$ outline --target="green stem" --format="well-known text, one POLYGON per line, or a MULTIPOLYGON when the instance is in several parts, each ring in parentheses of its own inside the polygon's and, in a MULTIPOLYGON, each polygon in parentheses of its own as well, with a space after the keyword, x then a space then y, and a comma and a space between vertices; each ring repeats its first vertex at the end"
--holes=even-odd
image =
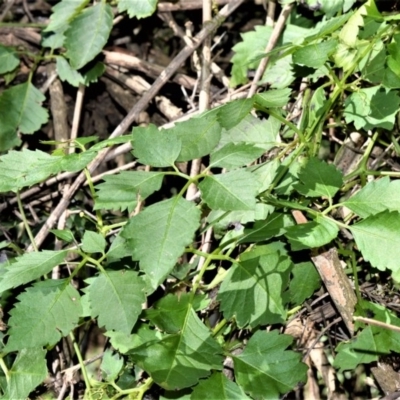
POLYGON ((6 378, 7 383, 8 383, 10 379, 10 375, 8 367, 6 365, 3 357, 5 356, 3 354, 0 358, 0 367, 2 370, 6 378))
POLYGON ((18 192, 17 190, 17 200, 19 211, 20 212, 23 223, 26 230, 29 238, 31 242, 33 248, 37 253, 38 249, 35 240, 26 217, 22 203, 19 190, 18 192))
POLYGON ((86 390, 89 390, 89 396, 90 400, 92 398, 91 393, 91 386, 84 361, 80 350, 74 335, 71 331, 69 335, 73 345, 74 349, 80 365, 84 379, 86 387, 86 390))

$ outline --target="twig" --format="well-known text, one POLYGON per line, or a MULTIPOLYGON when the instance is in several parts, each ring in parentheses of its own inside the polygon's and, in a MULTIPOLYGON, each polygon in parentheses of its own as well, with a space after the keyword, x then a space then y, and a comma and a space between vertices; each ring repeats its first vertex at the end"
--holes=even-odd
MULTIPOLYGON (((75 140, 77 138, 77 134, 79 126, 81 115, 84 95, 85 93, 85 87, 83 84, 79 84, 79 87, 76 96, 76 100, 72 125, 70 137, 71 140, 75 140)), ((69 153, 74 153, 75 151, 75 146, 71 146, 69 150, 69 153)))
MULTIPOLYGON (((145 108, 172 75, 192 53, 196 50, 209 34, 217 28, 244 0, 233 0, 223 8, 212 21, 205 25, 203 29, 194 37, 193 43, 185 46, 159 76, 148 91, 140 99, 112 133, 110 138, 114 138, 123 134, 137 117, 145 108)), ((48 219, 39 231, 34 240, 39 248, 43 243, 49 232, 67 207, 72 197, 81 185, 86 179, 85 173, 81 173, 76 179, 68 191, 65 192, 60 202, 50 215, 48 219)), ((110 149, 103 149, 89 165, 87 168, 90 174, 96 169, 105 158, 110 149)), ((30 245, 27 251, 33 251, 30 245)))
MULTIPOLYGON (((203 44, 201 62, 201 81, 199 101, 199 111, 202 112, 210 108, 210 83, 212 75, 210 74, 211 56, 211 38, 209 35, 203 44)), ((211 0, 203 0, 203 24, 207 24, 211 20, 212 12, 211 0)), ((191 161, 190 178, 198 175, 201 169, 201 158, 191 161)), ((192 198, 195 194, 197 190, 196 185, 192 183, 188 188, 186 195, 186 199, 192 198)))
MULTIPOLYGON (((270 52, 275 46, 282 32, 288 17, 289 16, 293 6, 293 4, 286 4, 283 8, 274 28, 272 32, 268 43, 265 49, 266 53, 270 52)), ((268 54, 267 56, 262 59, 257 69, 252 83, 247 97, 249 98, 253 96, 256 92, 259 82, 265 70, 268 65, 270 58, 268 54)))

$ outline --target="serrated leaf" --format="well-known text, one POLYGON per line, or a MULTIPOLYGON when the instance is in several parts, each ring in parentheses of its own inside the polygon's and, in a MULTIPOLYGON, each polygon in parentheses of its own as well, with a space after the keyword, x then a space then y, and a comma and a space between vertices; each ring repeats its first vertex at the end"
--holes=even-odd
POLYGON ((251 166, 247 168, 259 181, 261 186, 259 190, 259 194, 269 189, 276 176, 278 169, 281 164, 277 158, 272 160, 264 163, 251 166))
POLYGON ((293 342, 292 336, 279 334, 277 330, 268 332, 258 331, 250 339, 244 351, 240 355, 232 356, 234 363, 234 369, 236 381, 245 391, 255 398, 279 398, 280 394, 284 394, 290 391, 298 384, 306 381, 307 366, 301 362, 301 355, 285 349, 293 342))
POLYGON ((200 320, 193 309, 190 304, 187 304, 186 311, 179 333, 166 335, 159 342, 149 342, 140 347, 133 350, 130 353, 139 366, 147 372, 158 385, 168 390, 173 390, 193 386, 201 379, 209 375, 212 369, 220 370, 222 367, 222 350, 217 342, 213 339, 209 330, 200 320))
POLYGON ((231 101, 224 105, 218 109, 218 120, 221 126, 226 129, 230 129, 237 125, 245 116, 249 114, 253 106, 254 100, 251 98, 247 99, 240 99, 231 101))
POLYGON ((238 144, 228 143, 223 147, 216 151, 211 154, 209 167, 218 167, 230 169, 241 167, 252 162, 261 156, 264 152, 264 150, 257 147, 253 144, 244 143, 238 144))
POLYGON ((74 235, 72 231, 68 229, 51 229, 50 232, 54 234, 57 238, 66 242, 69 243, 73 242, 75 240, 74 235))
POLYGON ((354 195, 344 202, 343 204, 362 218, 365 218, 386 210, 391 211, 400 211, 400 199, 399 195, 400 191, 400 180, 395 180, 391 181, 389 177, 384 177, 380 179, 370 182, 354 195))
POLYGON ((221 400, 251 400, 244 392, 240 386, 235 383, 231 381, 222 373, 214 372, 209 378, 200 382, 194 389, 191 395, 190 399, 193 400, 216 399, 221 400))
POLYGON ((281 89, 272 89, 262 93, 259 93, 254 96, 254 100, 256 104, 264 108, 268 108, 281 107, 285 106, 289 103, 289 99, 291 94, 291 89, 287 88, 281 89))
POLYGON ((318 248, 332 241, 337 236, 339 229, 337 225, 330 220, 320 217, 314 221, 287 227, 285 235, 289 240, 293 251, 301 250, 307 248, 318 248))
MULTIPOLYGON (((370 325, 366 327, 358 333, 356 337, 352 338, 351 342, 343 342, 337 346, 337 354, 333 364, 337 368, 341 371, 350 370, 354 370, 360 364, 366 364, 377 360, 386 354, 390 354, 390 352, 394 352, 398 353, 400 348, 400 332, 389 329, 382 329, 382 327, 370 325)), ((374 316, 374 320, 384 323, 400 327, 400 320, 384 306, 363 300, 358 306, 362 316, 367 312, 371 312, 374 316)), ((358 311, 356 314, 361 314, 358 311)))
POLYGON ((15 53, 12 48, 6 47, 2 45, 0 45, 0 74, 3 74, 7 72, 13 71, 19 64, 19 59, 15 54, 15 53))
POLYGON ((59 77, 62 81, 66 81, 73 86, 77 87, 81 84, 88 85, 89 83, 96 82, 99 77, 104 73, 105 69, 104 63, 98 62, 91 68, 83 74, 72 68, 66 59, 60 56, 61 57, 57 57, 56 65, 56 69, 59 77))
POLYGON ((135 207, 138 199, 144 200, 153 193, 161 188, 164 175, 162 172, 132 171, 124 171, 119 174, 107 176, 103 178, 105 182, 98 184, 95 188, 97 189, 94 209, 110 209, 123 211, 126 209, 131 213, 135 207))
POLYGON ((112 26, 113 16, 111 7, 103 1, 91 7, 86 9, 75 18, 73 19, 65 33, 65 38, 64 45, 67 50, 66 55, 69 58, 72 68, 79 69, 95 58, 101 51, 107 42, 112 26), (85 37, 85 46, 82 45, 82 37, 85 37))
POLYGON ((129 221, 122 231, 121 236, 127 239, 127 243, 133 254, 134 259, 140 261, 140 267, 149 277, 154 288, 159 285, 172 270, 178 258, 183 252, 185 247, 191 243, 195 232, 199 226, 200 212, 193 203, 187 201, 179 197, 173 197, 173 198, 154 204, 148 207, 129 221), (149 251, 149 244, 151 244, 151 251, 149 251))
POLYGON ((45 100, 45 96, 29 82, 21 83, 3 91, 0 96, 0 136, 7 132, 12 131, 15 133, 18 130, 25 134, 31 134, 38 130, 42 124, 47 122, 49 116, 47 110, 40 105, 45 100))
POLYGON ((267 44, 273 28, 269 26, 255 25, 255 31, 248 32, 241 34, 242 42, 235 45, 232 49, 235 53, 231 60, 233 64, 231 73, 232 75, 231 82, 231 86, 234 87, 247 82, 247 70, 249 69, 256 68, 260 61, 251 62, 256 56, 264 53, 264 50, 267 44))
POLYGON ((134 128, 133 132, 134 148, 133 153, 135 157, 137 157, 139 162, 145 165, 149 165, 155 167, 167 167, 173 165, 181 151, 182 145, 181 140, 172 132, 158 129, 155 125, 151 124, 147 128, 139 127, 134 128))
POLYGON ((54 31, 64 32, 68 26, 70 21, 83 9, 85 5, 89 3, 89 0, 62 0, 53 7, 52 8, 52 13, 50 18, 50 22, 44 30, 45 32, 54 31))
POLYGON ((209 111, 197 117, 192 118, 186 121, 178 123, 173 127, 168 130, 168 134, 174 134, 181 140, 182 146, 181 151, 177 159, 180 162, 188 161, 208 155, 217 145, 220 139, 222 129, 217 119, 217 114, 213 111, 209 111))
POLYGON ((0 192, 16 191, 26 186, 30 186, 39 182, 63 170, 72 171, 79 170, 83 168, 95 157, 96 153, 90 151, 74 155, 56 156, 52 156, 39 150, 33 151, 26 149, 19 151, 11 151, 0 157, 0 192))
POLYGON ((293 55, 293 61, 295 64, 302 65, 312 68, 318 68, 325 64, 331 54, 335 52, 338 42, 336 39, 331 39, 326 41, 318 43, 313 43, 305 46, 296 50, 293 55))
POLYGON ((88 296, 91 309, 91 316, 98 319, 99 326, 104 326, 108 330, 114 330, 129 334, 136 322, 138 317, 141 312, 142 304, 145 300, 145 284, 142 278, 135 271, 124 270, 120 271, 109 271, 100 273, 97 277, 85 280, 89 285, 85 290, 88 296))
POLYGON ((104 237, 100 234, 96 232, 92 231, 86 230, 83 237, 82 242, 82 250, 88 253, 103 253, 105 249, 106 243, 106 241, 104 237))
POLYGON ((55 344, 60 340, 62 336, 66 336, 77 325, 82 312, 79 292, 70 284, 68 279, 50 280, 39 282, 34 285, 18 296, 19 303, 10 311, 11 318, 9 320, 9 338, 4 351, 12 351, 42 346, 51 346, 55 344))
POLYGON ((300 170, 299 177, 302 183, 296 184, 295 189, 300 193, 306 196, 313 197, 323 197, 332 198, 343 184, 343 177, 341 172, 333 165, 320 160, 316 158, 311 158, 304 167, 300 170))
POLYGON ((295 75, 293 69, 292 54, 287 55, 287 56, 280 58, 276 61, 270 63, 259 83, 260 84, 269 84, 272 89, 284 89, 288 87, 295 79, 295 75))
POLYGON ((356 129, 361 129, 368 130, 375 129, 379 127, 389 130, 393 129, 396 114, 397 114, 400 102, 400 98, 397 93, 397 91, 389 90, 379 86, 369 88, 361 89, 348 97, 345 102, 344 116, 347 123, 354 123, 356 129))
POLYGON ((118 0, 118 10, 121 12, 127 11, 130 18, 135 17, 139 19, 147 17, 153 14, 156 8, 158 0, 138 0, 134 1, 130 0, 118 0))
POLYGON ((314 265, 310 262, 302 262, 304 263, 295 264, 292 270, 293 278, 290 283, 289 291, 290 295, 290 300, 292 304, 298 305, 302 305, 305 300, 312 296, 315 290, 321 287, 321 282, 320 277, 314 265))
POLYGON ((193 298, 190 293, 184 293, 179 296, 179 297, 170 293, 161 299, 150 309, 146 310, 145 317, 161 330, 167 333, 175 333, 179 332, 184 324, 184 321, 187 316, 187 311, 189 306, 193 308, 196 311, 203 310, 209 305, 210 301, 203 295, 198 295, 193 298))
POLYGON ((3 399, 23 399, 28 398, 29 394, 39 385, 44 381, 47 375, 46 351, 41 348, 33 348, 29 349, 23 349, 19 351, 11 369, 8 370, 8 380, 4 392, 3 399))
POLYGON ((15 262, 6 267, 4 275, 2 275, 0 283, 0 293, 1 293, 8 289, 13 288, 32 281, 50 272, 53 268, 62 263, 67 253, 66 251, 47 251, 46 250, 39 252, 25 253, 23 256, 17 257, 15 262))
POLYGON ((251 173, 244 170, 236 170, 227 173, 205 177, 198 186, 202 194, 202 199, 213 209, 217 209, 229 211, 240 210, 253 210, 255 206, 256 202, 255 198, 258 193, 260 185, 258 181, 251 173))
POLYGON ((234 317, 239 328, 249 327, 254 328, 260 325, 264 325, 278 323, 282 323, 286 317, 286 311, 283 305, 282 298, 282 294, 288 283, 288 275, 292 266, 290 259, 281 255, 280 253, 276 252, 271 254, 250 258, 250 254, 246 259, 231 267, 220 288, 217 299, 220 301, 220 307, 226 320, 234 317))
POLYGON ((353 235, 357 245, 361 252, 365 260, 370 262, 373 266, 381 270, 389 269, 396 273, 400 270, 398 260, 400 257, 400 213, 396 211, 391 212, 385 211, 378 214, 373 215, 349 227, 353 235))
POLYGON ((253 227, 245 229, 244 233, 242 238, 240 238, 240 243, 250 243, 264 241, 268 240, 273 237, 281 235, 286 232, 287 227, 293 225, 293 221, 288 215, 280 213, 273 213, 266 219, 262 221, 256 221, 253 227))
POLYGON ((124 364, 124 361, 117 353, 113 354, 113 350, 107 349, 104 353, 102 360, 101 366, 101 370, 103 374, 104 379, 109 382, 116 380, 124 364))
POLYGON ((131 255, 131 251, 129 250, 125 239, 118 235, 113 241, 106 255, 107 257, 108 262, 114 262, 131 255))
POLYGON ((277 145, 278 141, 277 139, 281 123, 271 117, 267 120, 261 120, 250 114, 243 119, 240 123, 230 130, 222 130, 221 141, 220 139, 219 148, 229 143, 239 144, 243 143, 252 144, 258 147, 264 151, 267 151, 277 145))

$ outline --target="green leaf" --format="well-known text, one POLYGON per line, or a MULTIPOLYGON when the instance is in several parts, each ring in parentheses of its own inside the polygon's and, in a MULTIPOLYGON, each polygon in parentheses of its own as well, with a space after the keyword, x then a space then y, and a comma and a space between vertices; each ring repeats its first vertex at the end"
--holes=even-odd
POLYGON ((211 369, 222 370, 222 350, 219 345, 212 337, 210 332, 198 317, 190 304, 187 304, 185 316, 182 320, 182 324, 178 333, 166 335, 159 342, 149 342, 140 347, 133 350, 130 353, 139 366, 147 372, 158 385, 168 390, 174 390, 192 386, 196 384, 200 379, 210 375, 211 369))
POLYGON ((241 120, 249 114, 253 107, 254 100, 252 98, 248 99, 240 99, 231 101, 224 105, 218 109, 218 120, 221 126, 226 129, 230 129, 237 125, 241 120))
POLYGON ((317 289, 321 287, 321 282, 320 277, 314 265, 310 262, 302 262, 304 263, 295 264, 292 270, 293 278, 290 283, 289 291, 290 295, 290 300, 292 304, 298 305, 302 305, 305 300, 312 296, 312 295, 317 289))
POLYGON ((104 353, 102 360, 101 366, 101 370, 103 374, 104 379, 108 382, 115 381, 117 378, 124 364, 124 360, 117 354, 113 354, 113 350, 107 349, 104 353))
POLYGON ((374 215, 386 210, 391 211, 400 211, 400 199, 399 195, 400 191, 400 181, 396 180, 391 181, 389 177, 383 177, 383 178, 367 183, 362 189, 343 203, 347 207, 361 217, 364 218, 374 215))
MULTIPOLYGON (((382 329, 382 327, 371 325, 366 327, 358 333, 356 337, 352 339, 350 343, 343 342, 338 345, 337 350, 337 355, 334 361, 334 366, 341 371, 350 370, 354 370, 360 363, 367 364, 376 361, 383 356, 394 352, 398 353, 400 350, 400 332, 389 329, 382 329)), ((398 318, 384 306, 366 301, 362 300, 358 307, 357 315, 365 316, 365 313, 368 312, 374 315, 374 319, 383 323, 400 327, 400 319, 398 318)), ((356 321, 356 325, 365 325, 356 321)))
POLYGON ((254 398, 267 399, 279 398, 280 394, 284 394, 288 392, 301 382, 305 382, 306 378, 307 366, 301 362, 301 355, 292 351, 284 350, 292 343, 293 339, 290 335, 279 334, 277 330, 268 332, 258 331, 252 336, 243 352, 237 356, 232 356, 234 363, 234 369, 236 381, 242 388, 254 398))
POLYGON ((19 351, 11 369, 8 370, 8 381, 2 399, 23 399, 28 398, 30 393, 47 378, 46 351, 41 348, 36 348, 26 349, 26 348, 19 351))
POLYGON ((103 253, 105 249, 106 243, 106 241, 104 237, 100 234, 92 231, 86 230, 83 237, 82 242, 82 250, 88 253, 103 253))
POLYGON ((253 210, 255 206, 256 202, 255 198, 258 193, 260 185, 258 181, 250 172, 243 170, 235 170, 227 173, 205 177, 198 186, 202 194, 202 198, 208 205, 211 209, 219 209, 228 211, 239 210, 253 210))
POLYGON ((52 31, 57 32, 64 32, 68 27, 70 22, 89 2, 89 0, 62 0, 55 5, 52 9, 52 13, 50 18, 50 22, 44 30, 46 32, 52 31))
POLYGON ((289 99, 291 94, 291 89, 287 88, 282 89, 272 89, 262 93, 259 93, 254 96, 254 100, 256 104, 264 108, 268 108, 281 107, 285 106, 289 103, 289 99))
POLYGON ((67 253, 66 251, 47 251, 46 250, 39 252, 25 253, 23 256, 17 257, 15 262, 6 267, 4 275, 1 277, 0 286, 0 293, 4 292, 4 291, 27 283, 39 278, 48 273, 55 267, 64 261, 67 253))
POLYGON ((130 18, 135 17, 139 19, 147 17, 153 14, 156 8, 157 4, 157 0, 138 0, 134 1, 130 0, 118 0, 118 10, 121 12, 127 11, 130 18))
POLYGON ((57 238, 68 243, 70 243, 74 241, 75 240, 74 235, 72 231, 68 229, 51 229, 50 232, 54 234, 57 238))
POLYGON ((7 72, 13 71, 19 64, 19 58, 14 54, 16 54, 13 49, 0 45, 0 74, 3 74, 7 72))
POLYGON ((98 317, 98 324, 100 327, 104 326, 108 330, 114 330, 129 334, 135 324, 142 309, 142 304, 145 300, 145 284, 142 278, 135 271, 125 270, 120 271, 109 271, 100 273, 97 277, 85 280, 90 285, 84 290, 88 294, 91 311, 91 316, 94 318, 98 317))
POLYGON ((380 127, 390 131, 393 128, 396 115, 399 109, 400 99, 396 91, 386 89, 379 86, 362 89, 353 93, 346 99, 345 103, 344 116, 347 123, 354 123, 356 129, 372 130, 380 127))
POLYGON ((259 83, 262 84, 269 84, 271 88, 276 89, 284 89, 288 87, 295 79, 293 68, 292 56, 290 54, 282 58, 280 58, 274 62, 270 62, 270 63, 259 83))
POLYGON ((269 189, 275 178, 279 168, 281 164, 278 159, 274 159, 263 163, 248 167, 247 170, 251 172, 259 181, 261 186, 259 190, 259 194, 269 189))
POLYGON ((209 305, 210 301, 203 295, 196 295, 193 299, 190 293, 182 293, 179 297, 170 293, 158 301, 153 308, 146 310, 145 317, 148 319, 162 331, 169 333, 176 333, 180 331, 184 323, 184 321, 187 316, 187 311, 189 306, 192 307, 196 311, 204 309, 209 305))
POLYGON ((280 122, 271 117, 267 120, 261 120, 250 114, 243 119, 240 123, 230 130, 222 130, 221 139, 219 145, 221 147, 229 143, 240 144, 245 143, 254 145, 265 151, 265 152, 274 147, 278 144, 278 140, 277 140, 281 124, 280 122))
POLYGON ((200 381, 200 382, 194 389, 191 395, 190 399, 193 400, 215 399, 222 400, 251 400, 244 392, 240 386, 235 383, 231 381, 222 373, 214 372, 208 379, 200 381))
POLYGON ((154 288, 159 285, 172 270, 178 258, 183 252, 185 247, 191 243, 195 232, 199 226, 200 212, 193 203, 187 201, 179 197, 173 197, 173 198, 154 204, 148 207, 129 221, 122 231, 121 236, 127 239, 127 243, 133 254, 133 258, 140 261, 140 267, 149 277, 154 288), (151 251, 148 250, 151 243, 151 251))
POLYGON ((226 320, 234 317, 239 328, 249 327, 254 328, 260 325, 264 325, 278 323, 282 323, 286 317, 286 310, 282 302, 282 293, 287 288, 289 274, 292 264, 289 258, 281 255, 278 251, 270 254, 259 257, 255 257, 251 254, 246 254, 245 259, 230 268, 227 275, 223 281, 217 298, 221 303, 220 307, 226 320))
POLYGON ((367 80, 372 83, 380 84, 384 78, 385 73, 385 69, 386 53, 385 47, 382 41, 377 41, 379 42, 375 43, 373 48, 364 58, 360 63, 360 68, 363 75, 363 79, 367 80))
POLYGON ((318 68, 324 65, 327 60, 328 60, 329 56, 335 52, 338 42, 336 39, 330 39, 324 42, 314 43, 310 44, 296 50, 293 55, 293 62, 296 64, 306 66, 312 68, 318 68))
POLYGON ((385 211, 371 216, 356 224, 349 226, 357 245, 361 252, 365 260, 370 262, 373 266, 381 270, 390 269, 395 273, 398 273, 399 269, 398 259, 400 258, 400 213, 396 211, 391 212, 385 211))
POLYGON ((57 57, 56 65, 56 69, 59 77, 62 81, 66 81, 73 86, 77 87, 81 84, 87 85, 93 82, 96 82, 100 76, 104 73, 105 69, 104 63, 98 62, 96 64, 83 74, 72 68, 66 59, 60 56, 61 57, 57 57))
POLYGON ((250 243, 264 241, 268 240, 273 237, 283 235, 286 231, 287 227, 293 225, 293 220, 288 215, 280 213, 273 213, 272 215, 268 216, 268 218, 262 221, 256 221, 253 227, 245 229, 243 237, 240 239, 240 243, 250 243))
POLYGON ((293 251, 301 250, 305 248, 318 248, 332 241, 337 236, 339 229, 335 223, 328 219, 321 217, 317 217, 315 221, 305 223, 291 226, 287 228, 285 235, 289 240, 293 251))
POLYGON ((19 303, 10 311, 11 318, 9 320, 9 339, 4 351, 12 351, 42 346, 52 346, 58 342, 62 337, 70 333, 77 325, 82 312, 79 292, 70 284, 68 279, 54 280, 48 280, 37 283, 18 296, 19 303))
POLYGON ((153 193, 161 188, 164 175, 162 172, 132 171, 124 171, 119 174, 106 176, 102 179, 106 182, 98 184, 95 188, 97 189, 94 209, 108 209, 124 211, 126 209, 131 213, 136 206, 138 198, 144 200, 153 193))
POLYGON ((38 130, 42 125, 48 121, 48 111, 40 105, 45 100, 45 96, 29 82, 21 83, 3 91, 0 96, 0 137, 4 134, 11 131, 15 134, 18 128, 22 134, 31 134, 38 130))
POLYGON ((316 158, 311 158, 301 170, 299 174, 299 178, 302 182, 295 185, 296 190, 303 195, 310 197, 323 197, 332 198, 340 188, 343 182, 342 174, 333 164, 329 164, 316 158))
POLYGON ((155 167, 167 167, 173 165, 181 151, 182 145, 181 140, 172 132, 164 130, 159 130, 155 125, 151 124, 147 128, 139 127, 135 127, 133 131, 134 148, 133 153, 135 157, 137 157, 139 162, 145 165, 149 165, 155 167))
POLYGON ((127 257, 131 255, 131 253, 128 248, 126 241, 126 240, 119 235, 117 235, 113 241, 106 255, 107 257, 107 261, 111 263, 119 260, 125 257, 127 257))
POLYGON ((217 145, 220 139, 222 128, 218 122, 216 113, 211 111, 183 122, 177 123, 174 127, 167 130, 168 134, 174 134, 182 141, 182 148, 177 160, 180 162, 188 161, 208 155, 217 145))
POLYGON ((252 62, 250 61, 257 56, 263 54, 272 31, 272 27, 257 25, 255 27, 255 31, 248 32, 241 34, 242 42, 235 45, 232 49, 235 53, 231 60, 233 64, 231 74, 232 74, 231 81, 231 86, 234 87, 247 82, 247 73, 248 69, 255 69, 258 65, 260 61, 252 62))
POLYGON ((218 167, 230 169, 241 167, 252 162, 261 156, 264 152, 264 150, 257 147, 253 144, 249 144, 245 143, 239 144, 228 143, 223 147, 216 151, 211 154, 209 167, 218 167))
POLYGON ((95 58, 101 51, 107 42, 112 26, 113 16, 111 7, 103 1, 91 7, 86 9, 70 22, 69 28, 65 32, 65 40, 64 45, 67 50, 66 55, 69 59, 73 69, 80 69, 95 58), (82 38, 85 37, 85 46, 82 45, 82 38))

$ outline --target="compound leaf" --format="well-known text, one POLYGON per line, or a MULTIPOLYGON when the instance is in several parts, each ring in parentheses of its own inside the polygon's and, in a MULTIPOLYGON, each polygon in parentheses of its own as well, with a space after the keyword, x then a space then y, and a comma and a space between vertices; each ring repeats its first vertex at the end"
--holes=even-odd
POLYGON ((140 261, 140 267, 148 276, 153 286, 157 287, 172 270, 178 258, 183 252, 185 247, 191 243, 195 232, 199 226, 200 215, 200 211, 194 204, 179 197, 173 197, 173 198, 154 204, 148 207, 129 221, 122 231, 121 236, 127 239, 127 243, 132 252, 133 258, 140 261), (149 245, 151 245, 151 251, 149 251, 149 245))
POLYGON ((293 341, 292 336, 281 334, 276 330, 268 332, 258 331, 252 336, 243 352, 237 356, 232 356, 234 363, 234 369, 236 381, 245 391, 255 398, 279 398, 281 394, 287 393, 291 390, 300 382, 304 382, 306 379, 307 366, 301 362, 301 355, 291 351, 285 350, 293 341))
POLYGON ((98 322, 99 326, 104 326, 108 330, 114 330, 129 334, 134 326, 141 311, 141 306, 145 299, 145 284, 142 278, 135 271, 124 270, 120 271, 110 271, 101 273, 96 277, 85 280, 90 285, 85 290, 89 297, 89 302, 91 310, 91 316, 94 318, 98 317, 98 322))
POLYGON ((42 346, 51 346, 57 343, 61 338, 71 332, 77 325, 82 312, 82 308, 78 291, 70 284, 68 279, 52 280, 48 280, 37 283, 18 296, 19 303, 10 311, 11 318, 9 320, 9 339, 5 348, 6 351, 12 351, 42 346))

